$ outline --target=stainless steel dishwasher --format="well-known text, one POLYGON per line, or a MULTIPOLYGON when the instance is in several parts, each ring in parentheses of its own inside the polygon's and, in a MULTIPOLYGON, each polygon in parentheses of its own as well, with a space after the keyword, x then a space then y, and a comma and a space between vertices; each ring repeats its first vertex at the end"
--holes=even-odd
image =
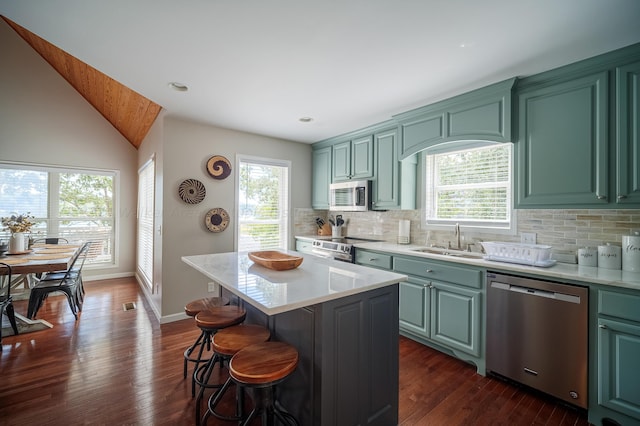
POLYGON ((579 407, 587 408, 588 331, 588 288, 487 272, 487 355, 486 364, 487 370, 544 392, 579 407))

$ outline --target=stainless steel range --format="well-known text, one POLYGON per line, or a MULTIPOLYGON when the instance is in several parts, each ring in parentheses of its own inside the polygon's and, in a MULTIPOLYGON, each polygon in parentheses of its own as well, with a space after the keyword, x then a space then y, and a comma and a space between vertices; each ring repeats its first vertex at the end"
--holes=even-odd
POLYGON ((375 240, 364 239, 360 238, 342 237, 343 238, 317 239, 312 242, 312 250, 311 254, 325 258, 332 258, 336 260, 353 263, 355 259, 355 249, 354 244, 361 242, 370 242, 375 240))

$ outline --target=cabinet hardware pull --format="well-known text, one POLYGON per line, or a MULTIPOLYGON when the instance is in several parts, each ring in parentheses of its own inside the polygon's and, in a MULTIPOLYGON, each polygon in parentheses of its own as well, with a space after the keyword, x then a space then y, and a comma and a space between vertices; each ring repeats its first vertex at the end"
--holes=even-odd
POLYGON ((606 196, 604 195, 599 195, 598 194, 597 199, 602 199, 600 200, 605 199, 606 199, 606 196))
POLYGON ((369 261, 376 261, 379 259, 375 258, 369 258, 369 261))
POLYGON ((425 273, 426 272, 427 273, 431 273, 434 271, 431 269, 426 269, 425 273))
POLYGON ((601 329, 607 329, 607 326, 603 324, 600 324, 597 326, 601 329))
POLYGON ((628 198, 627 197, 627 195, 618 195, 618 197, 616 197, 620 200, 628 198))
POLYGON ((435 286, 431 284, 430 286, 429 284, 429 288, 431 289, 435 288, 435 286))

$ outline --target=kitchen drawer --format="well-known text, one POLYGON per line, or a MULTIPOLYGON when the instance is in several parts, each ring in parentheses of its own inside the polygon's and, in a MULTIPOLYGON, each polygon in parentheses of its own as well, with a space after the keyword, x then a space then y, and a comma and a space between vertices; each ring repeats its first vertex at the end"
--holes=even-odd
POLYGON ((394 271, 440 281, 445 281, 475 288, 482 288, 483 276, 482 271, 465 267, 444 264, 422 259, 394 257, 394 271))
POLYGON ((600 290, 598 293, 598 313, 630 320, 640 322, 640 309, 638 308, 640 305, 640 295, 636 295, 628 294, 605 290, 600 290))
POLYGON ((387 270, 391 270, 392 264, 392 256, 375 252, 357 250, 356 248, 355 261, 357 264, 366 265, 382 268, 387 270))

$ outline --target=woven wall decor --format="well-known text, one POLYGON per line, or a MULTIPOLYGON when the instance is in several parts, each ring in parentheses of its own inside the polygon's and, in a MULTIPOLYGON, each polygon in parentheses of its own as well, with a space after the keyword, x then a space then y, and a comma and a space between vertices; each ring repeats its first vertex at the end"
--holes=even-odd
POLYGON ((206 191, 205 187, 203 183, 195 179, 187 179, 180 184, 178 190, 178 194, 181 200, 189 204, 197 204, 204 200, 206 195, 206 191))
POLYGON ((231 173, 232 169, 231 164, 228 159, 223 156, 219 155, 215 155, 210 158, 207 162, 207 172, 215 179, 221 180, 227 178, 231 173))

